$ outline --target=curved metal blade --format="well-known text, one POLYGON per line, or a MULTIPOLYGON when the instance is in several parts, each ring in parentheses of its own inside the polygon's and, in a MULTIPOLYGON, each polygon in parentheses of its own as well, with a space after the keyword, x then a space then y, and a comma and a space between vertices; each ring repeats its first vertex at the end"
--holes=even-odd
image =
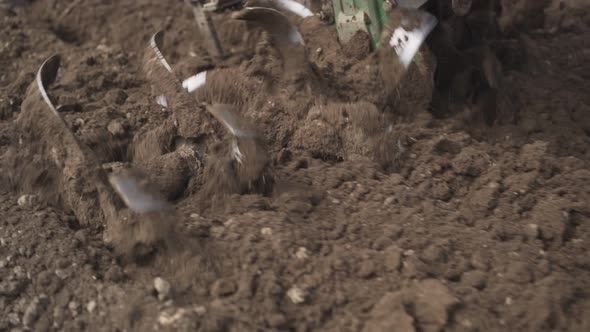
POLYGON ((46 59, 40 67, 37 73, 36 78, 36 83, 39 90, 42 96, 44 101, 55 114, 59 116, 47 92, 47 87, 52 84, 56 80, 61 61, 61 57, 58 53, 46 59))
POLYGON ((424 11, 418 10, 405 10, 402 14, 402 18, 398 26, 394 28, 391 38, 389 40, 389 44, 394 50, 398 56, 401 63, 407 69, 414 57, 425 40, 426 38, 434 28, 438 22, 434 16, 424 11))
POLYGON ((194 92, 195 91, 201 87, 206 83, 207 71, 203 71, 186 79, 182 82, 182 86, 190 93, 194 92))
POLYGON ((250 0, 246 2, 246 7, 262 7, 274 9, 281 11, 285 11, 293 14, 303 18, 307 17, 314 16, 313 12, 306 7, 302 4, 298 2, 291 0, 250 0))
POLYGON ((259 7, 249 7, 232 14, 232 18, 251 22, 258 25, 262 28, 270 35, 274 45, 278 48, 280 54, 284 62, 284 66, 287 72, 300 71, 307 62, 303 38, 296 26, 290 22, 288 18, 280 12, 274 9, 259 7))
POLYGON ((35 79, 31 84, 24 99, 17 122, 24 136, 33 144, 38 144, 40 138, 47 149, 47 156, 61 171, 61 186, 59 194, 83 225, 103 222, 105 217, 107 222, 115 219, 116 209, 115 204, 110 200, 113 192, 104 189, 106 178, 101 170, 95 157, 89 150, 84 150, 77 138, 67 125, 52 102, 47 90, 49 85, 55 82, 60 65, 61 57, 55 54, 44 61, 37 72, 35 79), (97 206, 102 210, 102 215, 98 214, 97 206), (92 187, 93 183, 96 187, 92 187))
POLYGON ((119 174, 109 174, 109 181, 111 185, 127 206, 128 208, 137 213, 144 214, 154 212, 160 212, 169 208, 169 204, 165 201, 161 195, 146 178, 143 178, 135 172, 127 171, 119 174))
POLYGON ((162 65, 169 73, 173 73, 173 72, 172 68, 163 55, 161 51, 161 46, 163 43, 164 32, 163 31, 159 31, 152 35, 152 36, 149 43, 150 48, 152 49, 156 56, 158 60, 162 65))
POLYGON ((240 138, 253 138, 257 136, 257 134, 251 124, 238 113, 233 105, 223 104, 214 104, 206 106, 207 110, 235 137, 240 138))
POLYGON ((189 137, 193 137, 198 133, 200 122, 195 120, 195 116, 194 111, 198 108, 194 99, 182 85, 181 81, 175 74, 171 66, 162 53, 162 48, 164 35, 163 31, 157 31, 151 38, 143 60, 143 68, 148 80, 152 83, 158 104, 171 108, 178 122, 178 128, 180 136, 189 137))

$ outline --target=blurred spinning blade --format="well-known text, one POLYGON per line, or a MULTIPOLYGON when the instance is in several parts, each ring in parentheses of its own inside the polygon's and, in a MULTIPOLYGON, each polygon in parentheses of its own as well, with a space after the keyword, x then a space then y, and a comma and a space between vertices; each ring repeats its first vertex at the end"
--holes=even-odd
POLYGON ((275 9, 258 7, 247 7, 232 14, 232 18, 239 20, 247 21, 257 25, 264 29, 270 36, 274 45, 276 46, 283 60, 284 66, 287 73, 299 71, 306 66, 307 60, 304 44, 302 36, 295 25, 291 23, 285 15, 275 9))
POLYGON ((408 10, 400 10, 401 17, 395 26, 391 27, 393 31, 389 40, 388 45, 393 48, 404 68, 408 68, 413 59, 426 38, 434 28, 438 21, 434 16, 424 11, 418 10, 408 10))
POLYGON ((236 160, 246 171, 241 173, 248 173, 247 178, 255 178, 267 162, 268 156, 263 144, 262 139, 258 134, 253 125, 243 117, 241 116, 233 105, 223 104, 213 104, 207 106, 207 110, 224 126, 233 137, 231 148, 231 152, 232 158, 236 160))
POLYGON ((210 18, 205 11, 200 1, 196 1, 186 0, 192 6, 192 10, 200 32, 205 40, 205 42, 208 52, 212 55, 216 57, 223 57, 224 53, 217 35, 216 31, 210 18))
POLYGON ((250 0, 246 2, 246 7, 261 7, 275 9, 279 11, 285 11, 293 14, 303 18, 313 16, 313 12, 306 7, 302 4, 296 1, 290 0, 250 0))
POLYGON ((121 198, 129 209, 139 214, 144 214, 158 212, 162 212, 170 209, 169 205, 151 182, 142 174, 135 170, 126 170, 118 174, 109 174, 109 180, 110 184, 121 198))
POLYGON ((61 119, 47 92, 47 87, 52 84, 56 80, 58 72, 61 62, 61 55, 56 54, 45 60, 39 69, 36 75, 36 83, 44 101, 47 105, 54 113, 57 116, 61 119))
POLYGON ((183 86, 183 83, 178 79, 171 66, 165 58, 162 52, 163 39, 164 35, 163 31, 159 31, 152 36, 149 43, 147 52, 145 53, 143 61, 143 68, 148 80, 152 84, 158 104, 171 109, 178 122, 178 131, 181 136, 186 137, 192 137, 198 134, 199 126, 199 121, 190 121, 189 119, 194 120, 195 116, 194 112, 198 108, 194 99, 183 86))
POLYGON ((248 122, 242 117, 238 113, 233 105, 223 104, 215 104, 207 106, 207 110, 234 136, 238 138, 252 138, 257 136, 256 132, 248 122))

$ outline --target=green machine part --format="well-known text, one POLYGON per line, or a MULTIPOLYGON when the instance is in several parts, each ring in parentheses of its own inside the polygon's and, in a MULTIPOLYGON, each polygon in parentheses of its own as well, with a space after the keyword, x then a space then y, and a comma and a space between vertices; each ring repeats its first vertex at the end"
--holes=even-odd
POLYGON ((371 48, 376 49, 378 45, 382 29, 387 19, 387 15, 386 8, 391 8, 391 2, 388 0, 333 0, 335 20, 339 39, 341 43, 346 43, 360 30, 368 33, 371 40, 371 48))

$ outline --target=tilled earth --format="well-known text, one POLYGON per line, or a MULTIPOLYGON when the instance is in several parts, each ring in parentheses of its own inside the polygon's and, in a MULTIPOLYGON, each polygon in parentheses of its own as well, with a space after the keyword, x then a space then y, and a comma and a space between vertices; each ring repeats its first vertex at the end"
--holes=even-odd
POLYGON ((507 1, 501 22, 507 32, 501 44, 504 82, 495 125, 486 127, 477 104, 452 104, 453 112, 443 118, 434 118, 428 109, 432 86, 427 79, 432 57, 426 48, 392 92, 379 85, 379 56, 344 50, 337 42, 336 32, 313 17, 297 23, 307 44, 308 57, 315 69, 290 78, 283 75, 278 54, 265 34, 219 13, 215 18, 230 58, 219 65, 207 55, 198 38, 191 12, 180 2, 171 4, 153 0, 60 2, 48 0, 0 17, 0 185, 0 331, 75 330, 336 331, 590 331, 590 167, 590 48, 588 8, 580 1, 554 1, 531 22, 523 18, 527 1, 507 1), (264 195, 250 192, 211 196, 197 175, 188 180, 187 168, 145 166, 151 176, 173 184, 165 194, 175 206, 184 248, 139 261, 126 259, 104 240, 105 226, 97 219, 84 226, 52 191, 52 175, 26 156, 15 122, 27 89, 41 63, 54 52, 63 55, 59 78, 50 91, 69 127, 101 163, 133 162, 133 148, 143 133, 166 122, 171 115, 155 103, 155 96, 140 63, 151 35, 158 30, 166 30, 165 54, 183 78, 212 67, 212 83, 195 94, 200 101, 234 103, 259 126, 268 143, 275 181, 274 192, 264 195), (370 117, 379 112, 391 127, 391 137, 374 137, 370 117))

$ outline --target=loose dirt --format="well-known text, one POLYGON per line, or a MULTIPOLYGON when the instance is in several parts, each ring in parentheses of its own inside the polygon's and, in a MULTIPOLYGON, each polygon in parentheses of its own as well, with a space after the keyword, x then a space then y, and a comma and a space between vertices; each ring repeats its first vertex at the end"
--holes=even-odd
POLYGON ((434 86, 434 69, 457 60, 436 59, 428 47, 423 48, 405 76, 387 51, 368 53, 363 45, 343 51, 334 29, 315 17, 295 21, 305 41, 305 65, 295 75, 284 75, 283 60, 267 33, 252 24, 231 19, 230 11, 213 17, 229 58, 219 61, 205 54, 190 10, 182 2, 89 0, 71 3, 39 0, 13 13, 0 11, 0 278, 0 330, 133 331, 160 330, 217 331, 590 331, 590 148, 590 49, 588 5, 580 1, 500 1, 499 32, 488 42, 499 63, 489 62, 484 69, 467 70, 448 90, 444 113, 434 86), (91 202, 104 191, 98 169, 75 167, 85 162, 94 158, 106 173, 134 164, 145 173, 170 203, 170 211, 142 219, 124 209, 111 221, 91 202), (155 103, 159 88, 143 69, 149 38, 158 30, 165 30, 163 53, 181 79, 208 69, 208 84, 193 94, 196 107, 177 114, 155 103), (50 148, 55 147, 58 159, 74 152, 69 138, 43 113, 42 104, 22 103, 41 63, 55 52, 63 55, 59 76, 48 91, 87 157, 61 161, 72 164, 72 174, 57 167, 50 148), (228 151, 230 138, 199 103, 231 104, 261 132, 258 142, 240 142, 245 149, 267 148, 266 162, 235 170, 228 151), (489 86, 471 93, 473 78, 494 77, 489 86), (214 140, 206 159, 193 151, 205 140, 214 140))

